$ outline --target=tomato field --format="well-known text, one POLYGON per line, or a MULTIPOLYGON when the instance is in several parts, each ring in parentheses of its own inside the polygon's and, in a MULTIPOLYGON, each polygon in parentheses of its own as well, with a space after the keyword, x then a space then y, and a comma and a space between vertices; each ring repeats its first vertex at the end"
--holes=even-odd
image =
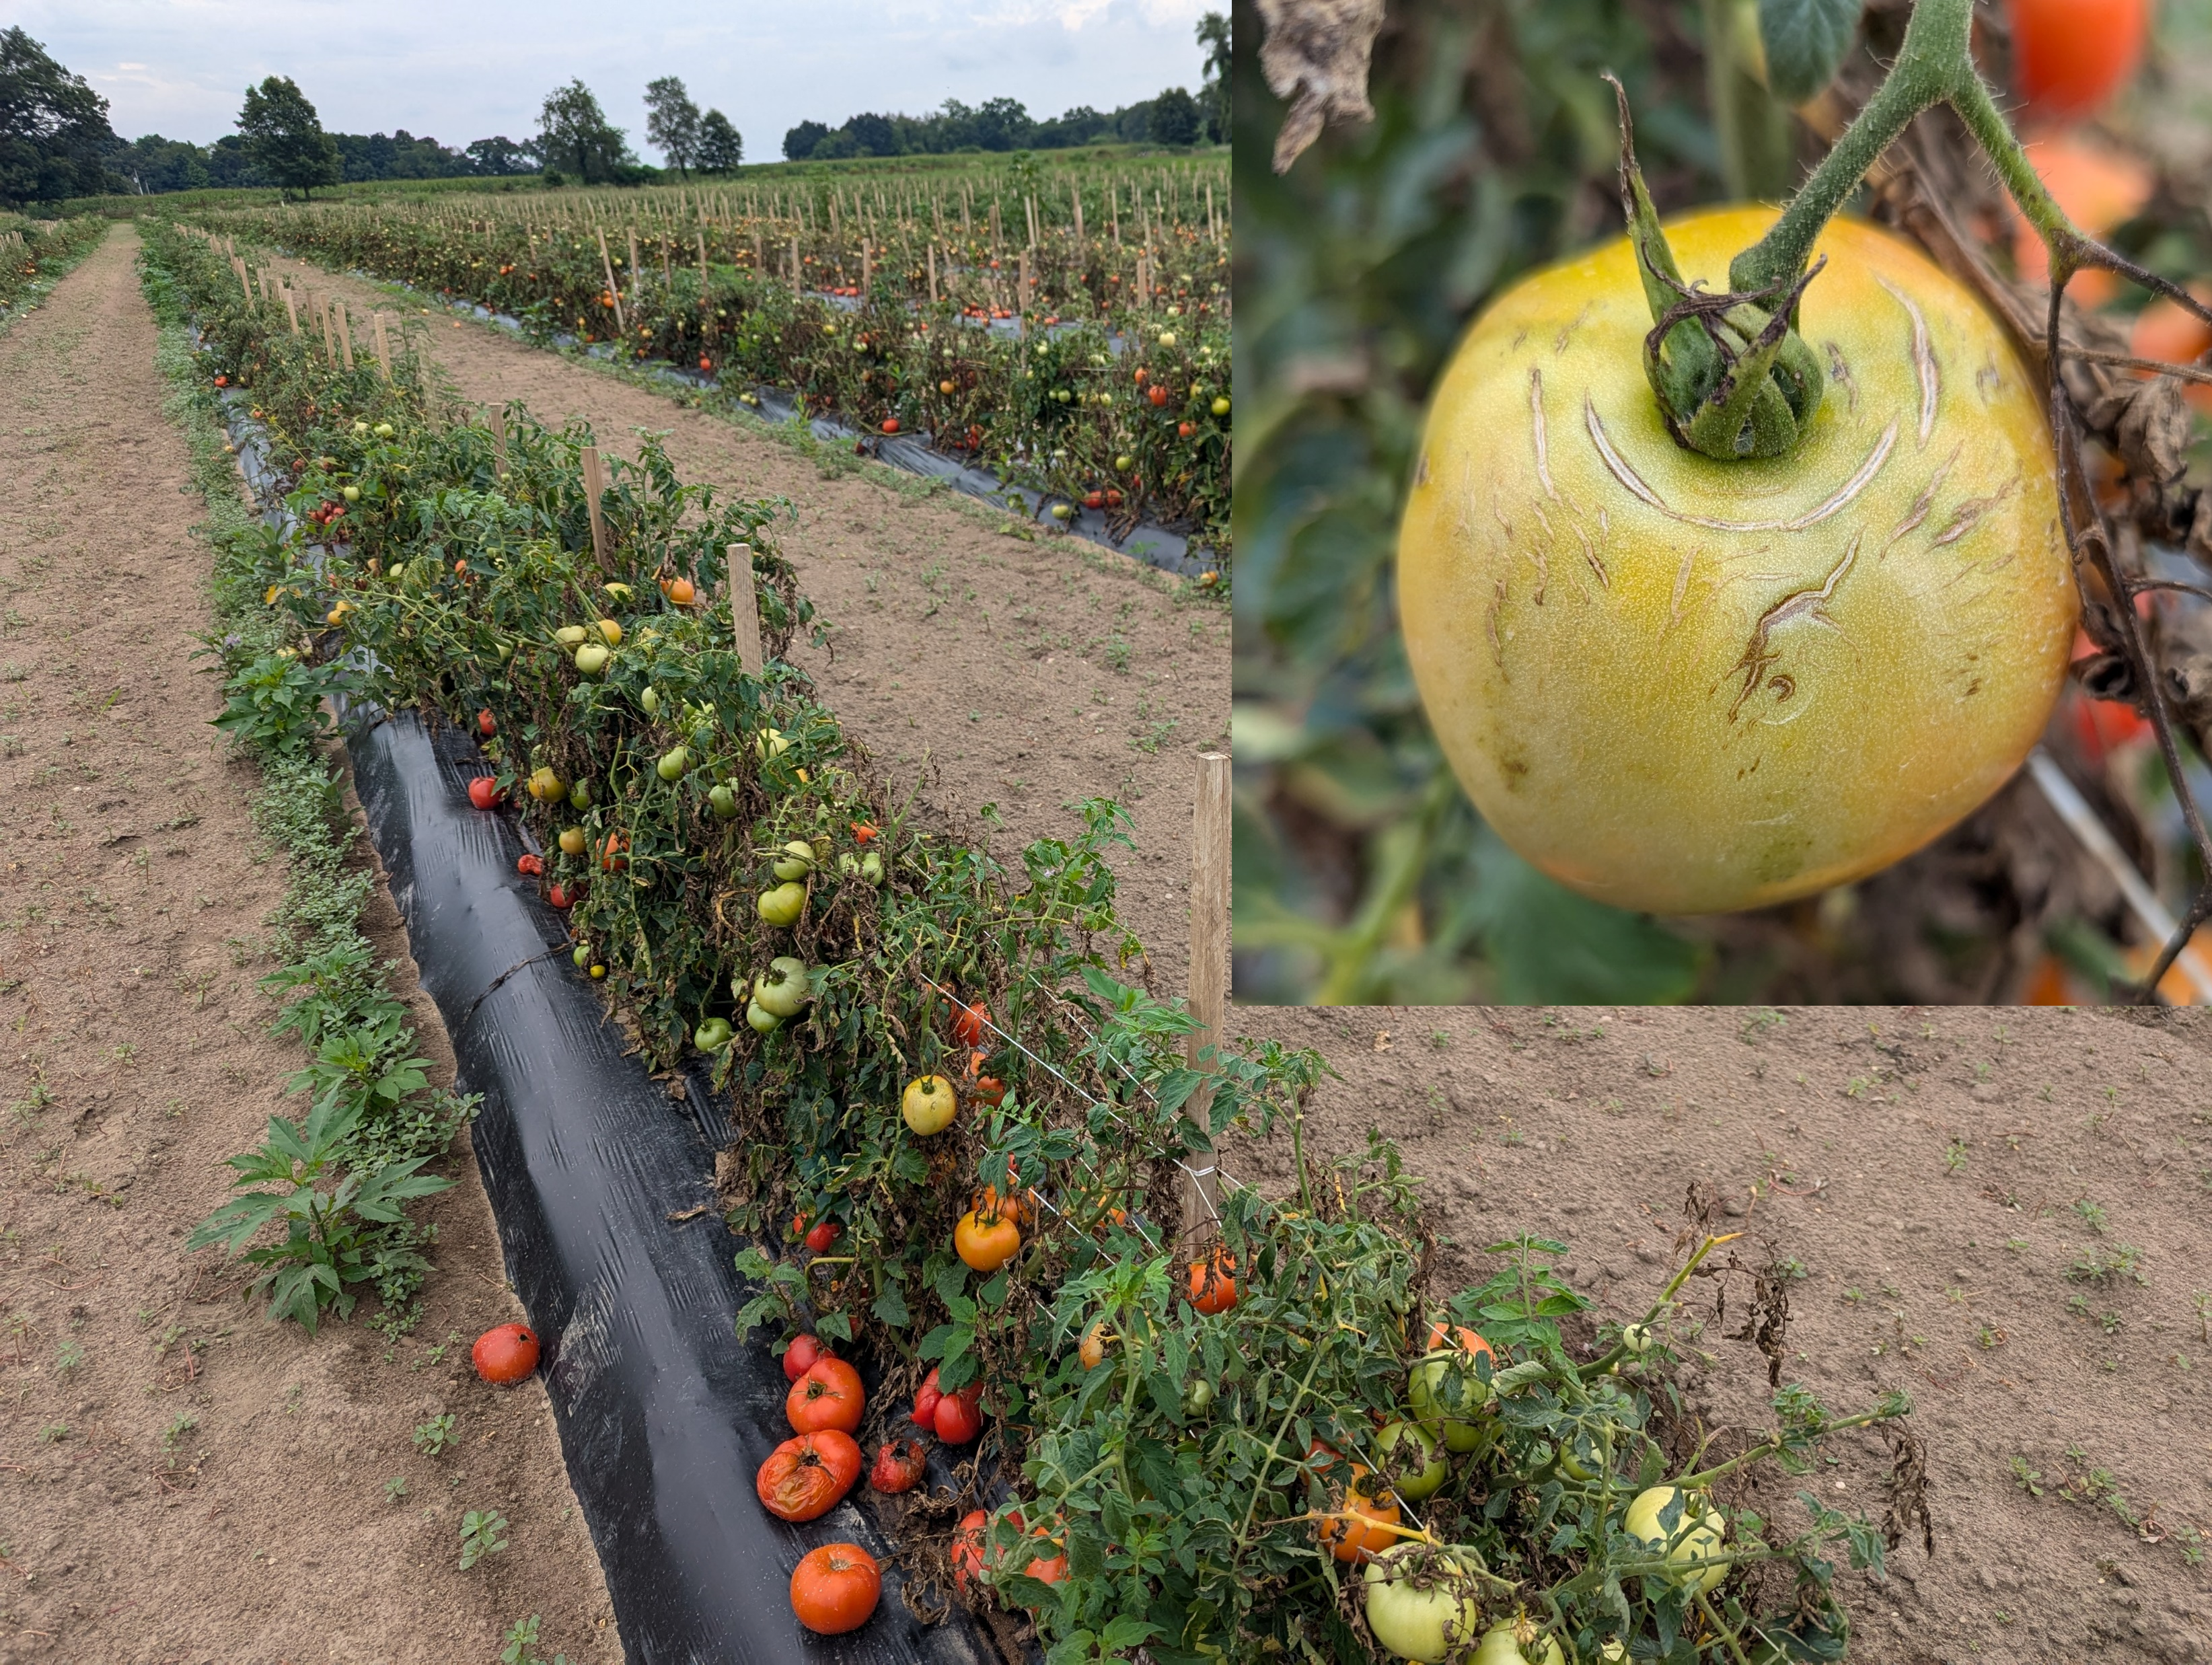
POLYGON ((1067 507, 1097 508, 1121 533, 1147 517, 1228 555, 1231 385, 1227 170, 1218 163, 1144 160, 1122 164, 987 166, 915 176, 818 173, 781 183, 605 193, 565 191, 204 211, 194 222, 343 270, 358 270, 512 317, 538 340, 606 344, 628 362, 696 370, 730 398, 757 405, 760 386, 796 393, 806 414, 835 415, 864 434, 908 433, 1067 507))
MULTIPOLYGON (((524 871, 568 925, 568 959, 618 1011, 647 1063, 703 1067, 730 1095, 740 1137, 716 1175, 753 1292, 731 1345, 784 1352, 793 1442, 760 1473, 761 1501, 805 1523, 872 1469, 909 1611, 971 1610, 1017 1650, 1029 1625, 1053 1657, 1261 1658, 1299 1644, 1355 1660, 1376 1639, 1433 1659, 1480 1640, 1493 1657, 1838 1647, 1848 1620, 1830 1593, 1839 1565, 1878 1561, 1881 1532, 1825 1506, 1790 1531, 1703 1501, 1708 1486, 1771 1461, 1793 1465, 1848 1429, 1899 1423, 1908 1400, 1880 1394, 1846 1414, 1790 1389, 1772 1440, 1713 1468, 1679 1425, 1666 1385, 1674 1355, 1661 1332, 1615 1328, 1571 1346, 1589 1304, 1557 1271, 1561 1244, 1504 1236, 1456 1291, 1433 1286, 1415 1182, 1386 1139, 1307 1149, 1300 1107, 1327 1067, 1313 1051, 1262 1042, 1186 1059, 1192 1017, 1120 976, 1136 945, 1116 920, 1109 848, 1121 811, 1098 801, 1080 838, 1032 843, 1018 873, 882 790, 871 763, 778 654, 814 621, 760 506, 680 482, 649 444, 635 466, 511 407, 494 424, 440 403, 411 355, 337 366, 205 232, 149 223, 149 279, 188 305, 201 334, 200 397, 238 408, 294 519, 224 539, 216 582, 240 623, 219 647, 236 728, 270 757, 313 743, 320 695, 426 712, 475 737, 486 762, 468 794, 478 815, 521 814, 534 842, 524 871), (1297 1158, 1279 1195, 1224 1181, 1218 1224, 1183 1217, 1182 1171, 1233 1127, 1288 1139, 1297 1158), (953 1463, 951 1489, 906 1490, 915 1431, 953 1463), (757 613, 767 661, 748 669, 732 596, 757 613), (1622 1485, 1649 1495, 1626 1522, 1607 1500, 1622 1485)), ((791 1587, 801 1622, 865 1626, 874 1573, 846 1546, 821 1542, 791 1587)), ((1641 1322, 1664 1321, 1716 1240, 1655 1279, 1641 1322)))
POLYGON ((2202 789, 2210 785, 2192 682, 2211 548, 2196 531, 2206 454, 2191 364, 2211 338, 2188 289, 2212 264, 2203 224, 2204 7, 2045 7, 2021 0, 1935 53, 1932 7, 1715 3, 1694 14, 1576 6, 1474 22, 1419 4, 1396 13, 1375 45, 1372 121, 1286 122, 1239 21, 1239 297, 1270 320, 1241 343, 1261 442, 1238 481, 1239 991, 1258 1000, 2036 1000, 2207 998, 2202 789), (2063 405, 2051 404, 2045 243, 2080 237, 2062 316, 2063 405), (1878 155, 1858 220, 1828 218, 1878 155))

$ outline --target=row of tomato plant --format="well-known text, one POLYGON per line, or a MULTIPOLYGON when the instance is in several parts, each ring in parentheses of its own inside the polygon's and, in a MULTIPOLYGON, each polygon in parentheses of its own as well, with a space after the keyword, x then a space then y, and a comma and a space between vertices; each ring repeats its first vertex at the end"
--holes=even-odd
MULTIPOLYGON (((1759 1661, 1842 1657, 1847 1631, 1830 1554, 1878 1567, 1881 1537, 1801 1493, 1806 1519, 1787 1532, 1749 1504, 1742 1482, 1765 1462, 1801 1469, 1829 1432, 1901 1416, 1901 1397, 1836 1418, 1797 1387, 1777 1394, 1770 1438, 1714 1461, 1673 1396, 1669 1336, 1698 1254, 1633 1326, 1601 1325, 1553 1268, 1564 1246, 1526 1237, 1490 1245, 1496 1273, 1477 1287, 1438 1291, 1414 1182, 1388 1142, 1310 1161, 1299 1104, 1327 1068, 1316 1055, 1262 1042, 1187 1064, 1190 1018, 1132 975, 1140 948, 1118 922, 1109 853, 1125 836, 1118 806, 1089 804, 1081 835, 1028 846, 1018 872, 894 794, 783 655, 812 617, 773 539, 788 504, 733 501, 678 479, 651 441, 603 495, 607 554, 594 553, 575 425, 553 431, 510 406, 502 436, 438 403, 406 358, 396 380, 334 370, 238 284, 199 234, 155 225, 149 255, 191 295, 209 347, 205 371, 245 390, 304 529, 234 545, 300 665, 355 664, 366 697, 473 728, 488 758, 478 805, 515 805, 544 850, 523 862, 572 925, 576 966, 599 981, 656 1069, 702 1061, 730 1097, 740 1135, 723 1178, 751 1293, 736 1329, 784 1353, 795 1441, 760 1476, 762 1502, 790 1519, 816 1519, 854 1482, 870 1443, 912 1607, 933 1616, 951 1602, 1029 1615, 1053 1660, 1369 1659, 1759 1661), (1200 1160, 1231 1127, 1265 1135, 1286 1121, 1297 1164, 1289 1195, 1225 1185, 1209 1249, 1185 1250, 1176 1164, 1200 1160), (770 662, 750 675, 732 648, 731 586, 762 618, 770 662), (917 1427, 957 1457, 957 1491, 914 1489, 917 1427), (1187 1113, 1202 1081, 1212 1090, 1202 1127, 1187 1113)), ((866 1622, 876 1588, 844 1546, 822 1545, 793 1590, 802 1617, 826 1629, 866 1622)))
POLYGON ((5 312, 27 299, 32 302, 100 242, 108 223, 101 216, 83 215, 52 221, 40 221, 18 216, 0 214, 0 234, 15 234, 0 243, 0 312, 5 312))
POLYGON ((912 292, 927 273, 894 262, 888 245, 864 290, 856 246, 824 241, 797 291, 780 270, 760 270, 744 235, 718 228, 703 276, 680 234, 655 231, 632 270, 624 238, 601 244, 596 229, 423 217, 397 205, 319 210, 265 208, 206 213, 204 226, 515 315, 541 342, 562 334, 613 343, 630 362, 659 362, 714 373, 725 397, 757 404, 754 385, 793 390, 809 415, 835 415, 862 432, 925 434, 938 450, 984 465, 1010 483, 1103 510, 1124 530, 1146 516, 1206 544, 1225 559, 1229 551, 1231 391, 1226 258, 1197 228, 1178 228, 1170 252, 1145 264, 1148 304, 1133 305, 1139 272, 1128 252, 1095 240, 1054 237, 1048 246, 1064 252, 1017 337, 988 328, 992 318, 1011 316, 1014 264, 982 238, 954 251, 936 302, 912 292))

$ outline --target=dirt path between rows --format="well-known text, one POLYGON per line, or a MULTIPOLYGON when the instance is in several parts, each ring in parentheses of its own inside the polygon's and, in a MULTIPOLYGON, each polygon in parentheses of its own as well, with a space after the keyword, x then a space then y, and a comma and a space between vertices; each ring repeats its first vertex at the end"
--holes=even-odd
MULTIPOLYGON (((155 327, 131 267, 138 240, 125 226, 0 342, 0 801, 9 805, 0 868, 0 1661, 249 1665, 492 1661, 510 1624, 541 1613, 544 1655, 599 1662, 620 1658, 599 1569, 568 1484, 542 1388, 493 1391, 467 1370, 465 1337, 520 1313, 505 1284, 491 1216, 464 1143, 446 1169, 459 1182, 426 1209, 440 1237, 419 1328, 391 1343, 356 1322, 308 1335, 267 1323, 209 1253, 185 1255, 184 1236, 226 1196, 224 1158, 256 1141, 270 1115, 302 1108, 283 1085, 304 1054, 268 1035, 260 940, 283 875, 255 839, 246 807, 258 780, 207 725, 220 702, 191 656, 210 619, 183 439, 162 414, 155 327), (512 1522, 511 1547, 464 1574, 458 1565, 462 1511, 495 1506, 512 1522), (434 1457, 416 1449, 416 1426, 450 1413, 457 1443, 434 1457)), ((380 888, 368 923, 443 1084, 453 1063, 434 1008, 418 991, 398 916, 380 888)))
MULTIPOLYGON (((977 514, 880 465, 824 465, 768 434, 690 408, 581 361, 526 344, 501 328, 416 308, 437 357, 465 400, 485 404, 520 399, 549 425, 584 416, 609 449, 627 449, 635 429, 664 430, 679 475, 751 496, 787 496, 799 512, 777 534, 820 615, 832 625, 831 652, 802 649, 797 656, 832 709, 898 782, 911 781, 926 751, 939 775, 924 798, 967 820, 994 803, 1006 824, 991 842, 1004 859, 1033 838, 1078 831, 1077 803, 1113 795, 1132 811, 1136 850, 1116 855, 1124 921, 1145 942, 1160 994, 1185 993, 1192 808, 1197 753, 1226 742, 1231 709, 1226 608, 1198 601, 1127 556, 1064 535, 1012 538, 977 514)), ((379 286, 283 260, 295 283, 342 295, 354 312, 392 302, 379 286)))
MULTIPOLYGON (((1784 1267, 1790 1298, 1781 1382, 1802 1382, 1838 1413, 1867 1407, 1888 1387, 1909 1390, 1927 1457, 1934 1555, 1912 1528, 1892 1557, 1888 1584, 1844 1577, 1858 1665, 1966 1665, 1969 1660, 2205 1662, 2212 1653, 2212 1024, 2201 1012, 2134 1014, 2046 1009, 1246 1009, 1232 1016, 1237 1030, 1318 1047, 1341 1076, 1314 1096, 1307 1138, 1331 1154, 1362 1149, 1370 1125, 1400 1140, 1448 1248, 1437 1270, 1440 1293, 1488 1275, 1481 1248, 1525 1229, 1567 1243, 1570 1281, 1616 1322, 1643 1314, 1674 1268, 1687 1188, 1700 1186, 1746 1262, 1784 1267)), ((1730 1455, 1772 1426, 1765 1361, 1740 1334, 1751 1287, 1739 1279, 1720 1322, 1710 1284, 1692 1284, 1687 1354, 1711 1358, 1683 1375, 1687 1400, 1730 1455)), ((1850 1435, 1812 1475, 1771 1479, 1754 1502, 1790 1531, 1802 1528, 1801 1488, 1881 1522, 1892 1457, 1879 1437, 1850 1435)), ((1224 1151, 1225 1170, 1281 1195, 1293 1172, 1287 1135, 1224 1151)))

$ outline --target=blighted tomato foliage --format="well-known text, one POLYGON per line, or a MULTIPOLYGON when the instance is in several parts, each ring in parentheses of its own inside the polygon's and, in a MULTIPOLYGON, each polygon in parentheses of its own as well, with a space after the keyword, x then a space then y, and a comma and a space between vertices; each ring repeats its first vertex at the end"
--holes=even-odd
MULTIPOLYGON (((1836 1555, 1878 1566, 1883 1534, 1803 1495, 1788 1525, 1744 1501, 1753 1471, 1802 1469, 1828 1433, 1902 1417, 1901 1395, 1845 1417, 1783 1385, 1767 1438, 1714 1450, 1672 1386, 1673 1339, 1694 1278, 1744 1278, 1695 1221, 1678 1273, 1633 1327, 1600 1326, 1557 1269, 1565 1245, 1525 1236, 1487 1246, 1492 1274, 1474 1288, 1437 1290, 1416 1182, 1387 1139, 1331 1157, 1306 1151, 1302 1104, 1326 1064, 1268 1042, 1187 1063, 1188 1013, 1146 992, 1104 855, 1124 834, 1116 806, 1090 805, 1080 836, 1030 845, 1018 872, 890 793, 787 663, 749 676, 733 654, 721 549, 745 543, 772 653, 811 621, 772 544, 775 505, 728 502, 675 480, 650 444, 603 496, 607 559, 596 556, 578 459, 583 430, 547 431, 510 409, 502 439, 443 403, 407 354, 396 379, 333 370, 196 236, 153 223, 147 246, 191 302, 216 369, 253 402, 309 532, 231 539, 227 581, 309 663, 351 662, 366 697, 471 727, 545 847, 541 878, 649 1064, 664 1069, 705 1058, 744 1134, 719 1174, 757 1295, 735 1317, 739 1346, 811 1334, 880 1371, 869 1439, 902 1436, 910 1390, 933 1366, 945 1391, 979 1383, 985 1427, 953 1494, 920 1498, 893 1524, 917 1612, 958 1602, 1030 1616, 1052 1660, 1365 1660, 1404 1641, 1393 1602, 1442 1595, 1452 1615, 1424 1658, 1464 1658, 1501 1628, 1526 1658, 1771 1661, 1841 1657, 1849 1626, 1831 1590, 1836 1555), (1296 1186, 1281 1198, 1224 1182, 1217 1241, 1194 1266, 1175 1164, 1200 1159, 1229 1127, 1289 1135, 1296 1186), (1014 1258, 980 1273, 951 1251, 953 1223, 987 1188, 1021 1225, 1014 1258), (952 1124, 919 1138, 899 1113, 904 1084, 928 1073, 958 1084, 952 1124), (803 963, 804 995, 777 979, 784 1014, 754 1015, 771 958, 803 963), (952 1520, 997 1500, 973 1556, 948 1554, 952 1520), (765 917, 779 882, 800 893, 787 925, 765 917), (1203 1079, 1212 1092, 1203 1128, 1187 1115, 1203 1079)), ((1780 1314, 1758 1331, 1778 1361, 1780 1314)))
POLYGON ((617 341, 629 360, 711 367, 720 382, 702 401, 749 400, 754 384, 793 390, 809 415, 838 415, 862 431, 926 434, 939 451, 984 463, 1006 482, 1083 502, 1095 491, 1111 523, 1126 530, 1146 516, 1229 553, 1231 353, 1225 258, 1203 225, 1161 225, 1158 256, 1139 265, 1134 246, 1053 234, 1042 241, 1030 321, 1054 324, 1013 337, 986 330, 985 288, 1009 295, 1012 256, 997 261, 986 238, 961 248, 958 282, 946 254, 942 300, 930 298, 922 272, 878 264, 864 293, 856 252, 814 238, 809 291, 796 295, 787 276, 753 267, 754 245, 743 230, 717 226, 715 258, 704 275, 687 262, 690 235, 663 238, 677 257, 666 272, 623 270, 621 323, 606 286, 600 246, 590 234, 494 222, 489 235, 391 203, 331 215, 284 207, 204 213, 200 223, 343 270, 361 270, 515 314, 538 341, 569 334, 617 341), (1140 272, 1155 290, 1142 311, 1133 303, 1140 272), (858 303, 848 308, 812 287, 818 283, 858 303))

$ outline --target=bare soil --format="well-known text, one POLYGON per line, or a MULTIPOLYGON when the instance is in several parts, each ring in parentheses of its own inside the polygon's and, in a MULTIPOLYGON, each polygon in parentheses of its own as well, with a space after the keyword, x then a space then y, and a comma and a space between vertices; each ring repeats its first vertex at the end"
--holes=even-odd
MULTIPOLYGON (((1317 1047, 1338 1072, 1309 1107, 1307 1138, 1329 1152, 1362 1149, 1370 1125, 1399 1140, 1445 1238, 1434 1285, 1441 1294, 1479 1278, 1482 1246, 1526 1229, 1567 1243, 1570 1279, 1609 1319, 1642 1316, 1675 1266, 1692 1187, 1748 1265, 1790 1268, 1783 1382, 1803 1382, 1833 1410, 1858 1410, 1889 1387, 1909 1390, 1927 1460, 1934 1554, 1911 1529, 1889 1559, 1889 1582, 1843 1579, 1863 1665, 1962 1665, 1966 1660, 2212 1660, 2212 1570, 2191 1559, 2191 1532, 2212 1536, 2212 1019, 2197 1011, 2126 1014, 2070 1009, 1240 1008, 1237 1031, 1317 1047)), ((1771 1428, 1766 1361, 1738 1331, 1750 1287, 1736 1279, 1725 1324, 1713 1319, 1714 1284, 1692 1282, 1681 1386, 1726 1451, 1771 1428)), ((1755 1503, 1787 1528, 1803 1524, 1799 1488, 1881 1522, 1893 1455, 1872 1434, 1838 1441, 1836 1466, 1765 1482, 1755 1503)), ((1279 1194, 1293 1182, 1289 1136, 1225 1149, 1225 1170, 1279 1194)))
MULTIPOLYGON (((749 497, 787 497, 798 513, 778 526, 779 544, 831 633, 827 651, 802 647, 795 654, 830 707, 896 783, 928 775, 921 800, 966 823, 993 803, 1005 824, 990 842, 1004 860, 1033 838, 1079 831, 1080 801, 1113 795, 1132 812, 1136 849, 1116 856, 1123 920, 1145 943, 1160 994, 1183 993, 1188 957, 1190 832, 1197 753, 1226 744, 1231 709, 1227 607, 1112 550, 1026 525, 877 464, 830 453, 811 458, 761 423, 710 414, 627 380, 596 362, 532 346, 497 326, 416 307, 410 311, 462 399, 487 404, 520 399, 549 425, 585 416, 607 450, 620 450, 639 429, 661 432, 680 476, 749 497)), ((390 290, 295 261, 276 262, 295 283, 341 295, 357 317, 393 304, 390 290)))
MULTIPOLYGON (((122 227, 41 307, 0 338, 0 793, 8 808, 0 862, 0 1660, 232 1665, 492 1660, 514 1620, 543 1614, 543 1653, 596 1662, 621 1657, 599 1565, 568 1486, 542 1387, 489 1389, 466 1366, 467 1338, 521 1313, 505 1284, 493 1221, 464 1141, 444 1168, 459 1182, 426 1208, 440 1235, 419 1328, 390 1343, 357 1321, 307 1334, 267 1322, 211 1251, 186 1255, 184 1236, 227 1195, 222 1159, 257 1141, 269 1115, 301 1109, 284 1085, 303 1054, 268 1034, 264 921, 283 892, 282 865, 254 837, 246 806, 258 779, 207 724, 220 701, 191 653, 210 623, 182 438, 162 416, 154 321, 136 284, 136 234, 122 227), (495 1506, 512 1522, 509 1550, 459 1571, 461 1513, 495 1506), (417 1449, 412 1430, 450 1413, 458 1443, 436 1457, 417 1449)), ((441 1084, 452 1080, 452 1056, 434 1006, 419 992, 398 917, 380 888, 368 923, 441 1084)))

